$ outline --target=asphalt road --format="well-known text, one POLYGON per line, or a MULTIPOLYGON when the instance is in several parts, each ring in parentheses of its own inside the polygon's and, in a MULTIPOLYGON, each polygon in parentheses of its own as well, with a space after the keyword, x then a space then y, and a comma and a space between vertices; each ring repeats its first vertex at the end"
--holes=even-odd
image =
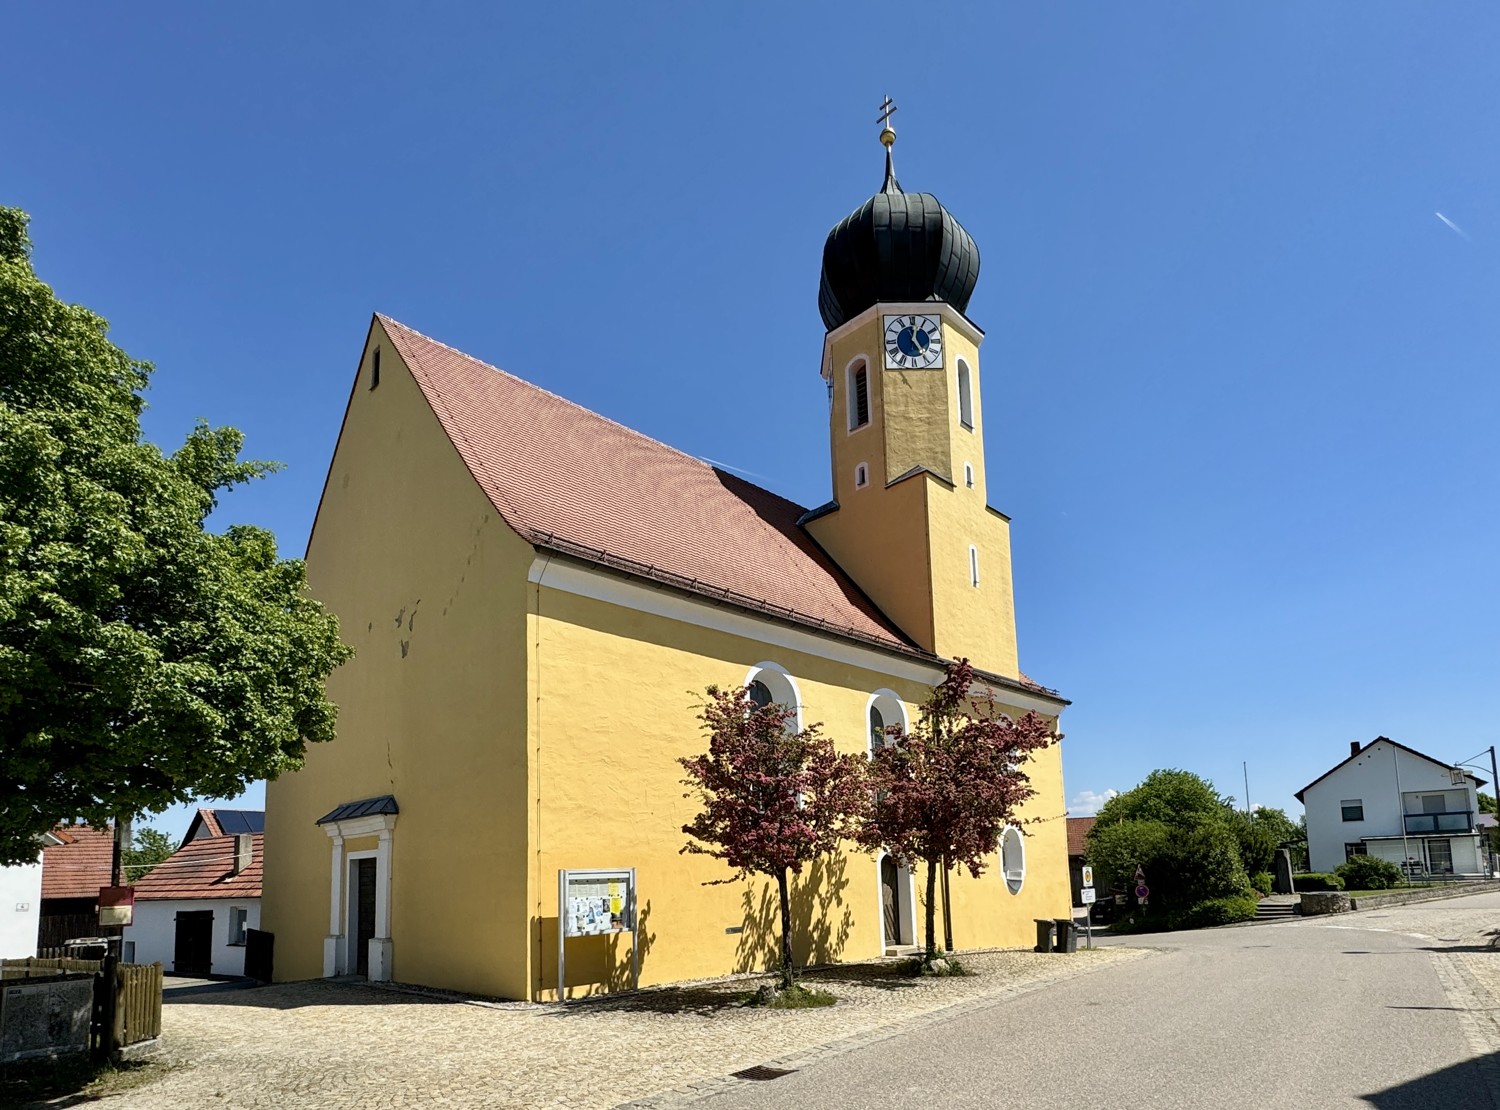
POLYGON ((1485 1053, 1497 999, 1466 1005, 1444 950, 1472 949, 1479 925, 1500 922, 1500 893, 1327 918, 1119 940, 1162 949, 1159 956, 1114 967, 813 1064, 777 1079, 739 1085, 702 1102, 706 1110, 741 1108, 998 1108, 1310 1108, 1375 1107, 1379 1110, 1500 1110, 1492 1096, 1500 1054, 1485 1053))

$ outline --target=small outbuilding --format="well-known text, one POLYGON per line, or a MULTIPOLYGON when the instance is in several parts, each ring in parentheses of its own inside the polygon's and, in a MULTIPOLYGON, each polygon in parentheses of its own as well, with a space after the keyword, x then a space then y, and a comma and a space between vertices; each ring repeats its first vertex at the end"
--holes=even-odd
POLYGON ((238 976, 244 973, 246 932, 260 923, 264 833, 256 831, 228 832, 225 826, 263 828, 261 811, 200 811, 180 849, 133 884, 135 890, 134 921, 125 931, 125 941, 134 944, 134 960, 139 963, 161 962, 170 974, 182 976, 238 976), (221 820, 229 812, 245 819, 221 820))

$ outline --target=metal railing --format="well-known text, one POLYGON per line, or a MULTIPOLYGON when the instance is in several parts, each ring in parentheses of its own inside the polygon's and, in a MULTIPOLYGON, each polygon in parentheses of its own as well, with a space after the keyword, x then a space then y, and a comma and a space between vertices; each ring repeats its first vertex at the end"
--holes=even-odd
POLYGON ((1442 832, 1470 832, 1474 830, 1473 811, 1465 810, 1434 813, 1404 814, 1405 830, 1407 834, 1424 834, 1442 832))

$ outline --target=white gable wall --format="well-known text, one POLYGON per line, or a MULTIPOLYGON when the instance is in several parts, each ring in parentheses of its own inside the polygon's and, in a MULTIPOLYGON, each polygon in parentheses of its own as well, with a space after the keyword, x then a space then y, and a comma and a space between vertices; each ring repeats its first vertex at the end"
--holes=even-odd
POLYGON ((211 975, 238 976, 244 974, 244 945, 229 945, 230 906, 242 907, 247 910, 246 928, 259 928, 261 898, 239 899, 160 900, 138 901, 134 905, 133 923, 124 930, 124 941, 134 942, 134 962, 142 964, 161 962, 167 975, 173 974, 176 932, 175 918, 178 911, 214 911, 211 975))
MULTIPOLYGON (((1306 811, 1310 868, 1314 871, 1329 871, 1345 861, 1344 845, 1372 836, 1401 836, 1403 795, 1406 813, 1422 813, 1420 794, 1444 792, 1448 797, 1447 809, 1478 811, 1474 781, 1467 777, 1462 785, 1453 785, 1447 767, 1407 752, 1384 740, 1366 746, 1359 755, 1304 791, 1303 802, 1306 811), (1363 803, 1364 821, 1350 822, 1342 821, 1341 802, 1356 799, 1363 803), (1397 789, 1398 766, 1401 794, 1397 789)), ((1476 838, 1464 830, 1451 833, 1455 872, 1477 872, 1472 843, 1476 838)), ((1386 850, 1370 852, 1399 862, 1401 850, 1399 843, 1393 854, 1386 850)), ((1412 840, 1411 855, 1420 857, 1420 847, 1412 840)))
POLYGON ((23 958, 36 956, 39 931, 42 864, 39 856, 36 863, 0 868, 0 958, 23 958))

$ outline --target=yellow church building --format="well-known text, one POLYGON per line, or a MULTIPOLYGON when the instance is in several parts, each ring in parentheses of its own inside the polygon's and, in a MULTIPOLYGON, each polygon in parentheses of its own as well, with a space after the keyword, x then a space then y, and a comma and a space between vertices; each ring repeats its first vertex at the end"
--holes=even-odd
MULTIPOLYGON (((794 709, 800 725, 819 721, 842 750, 866 751, 884 726, 909 723, 950 660, 967 656, 1004 711, 1057 717, 1067 703, 1018 669, 1008 518, 987 503, 978 327, 965 315, 980 263, 975 242, 931 194, 902 192, 891 167, 888 129, 884 188, 830 231, 818 302, 827 330, 820 367, 830 393, 831 501, 809 510, 378 315, 370 326, 308 548, 309 588, 336 613, 357 655, 328 681, 340 710, 336 741, 310 748, 304 769, 268 784, 262 928, 275 934, 275 975, 282 980, 353 974, 513 999, 557 998, 560 870, 634 868, 634 930, 567 940, 567 995, 628 986, 636 959, 641 986, 760 969, 777 963, 780 924, 773 882, 710 883, 729 874, 720 861, 680 853, 694 809, 677 758, 707 749, 692 691, 745 685, 794 709)), ((1029 945, 1035 918, 1070 914, 1060 748, 1054 744, 1025 765, 1036 794, 980 879, 954 873, 947 897, 956 948, 1029 945)), ((919 942, 924 885, 891 858, 849 850, 794 879, 793 916, 799 962, 868 960, 919 942)))

